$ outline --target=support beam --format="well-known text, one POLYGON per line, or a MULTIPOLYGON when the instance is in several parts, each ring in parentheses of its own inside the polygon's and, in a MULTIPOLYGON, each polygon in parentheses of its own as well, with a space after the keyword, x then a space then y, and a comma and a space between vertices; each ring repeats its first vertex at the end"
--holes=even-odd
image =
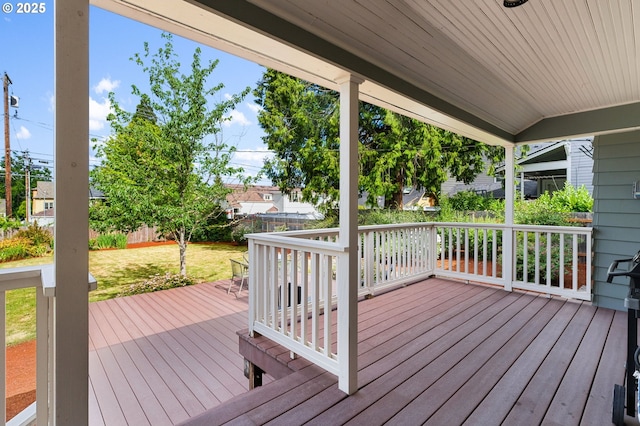
POLYGON ((258 387, 262 387, 262 381, 263 371, 256 365, 249 361, 245 359, 245 375, 249 380, 249 390, 252 390, 258 387))
POLYGON ((54 303, 54 324, 53 339, 54 345, 53 376, 54 388, 53 413, 54 425, 88 425, 88 302, 87 282, 88 272, 88 196, 89 138, 89 0, 66 0, 54 2, 55 76, 55 237, 55 255, 54 259, 56 292, 54 303))
POLYGON ((357 249, 358 227, 357 219, 358 211, 357 205, 359 168, 358 155, 358 120, 359 116, 358 87, 362 80, 349 75, 337 81, 340 85, 340 188, 339 243, 348 249, 339 259, 337 281, 338 310, 338 354, 340 366, 339 379, 339 389, 348 394, 354 394, 357 390, 357 294, 359 281, 358 272, 358 256, 357 249))
POLYGON ((503 271, 503 278, 505 281, 505 290, 512 291, 513 271, 513 267, 514 263, 512 255, 514 254, 513 228, 514 214, 514 188, 515 184, 514 171, 514 146, 505 146, 505 224, 506 228, 503 237, 503 260, 502 265, 503 271))

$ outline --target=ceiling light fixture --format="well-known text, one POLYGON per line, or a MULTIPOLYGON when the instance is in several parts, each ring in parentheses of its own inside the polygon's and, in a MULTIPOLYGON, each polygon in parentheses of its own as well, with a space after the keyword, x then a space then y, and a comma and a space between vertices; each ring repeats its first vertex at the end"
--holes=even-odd
POLYGON ((527 2, 529 0, 504 0, 504 4, 503 2, 504 7, 509 7, 507 8, 515 7, 519 6, 527 2))

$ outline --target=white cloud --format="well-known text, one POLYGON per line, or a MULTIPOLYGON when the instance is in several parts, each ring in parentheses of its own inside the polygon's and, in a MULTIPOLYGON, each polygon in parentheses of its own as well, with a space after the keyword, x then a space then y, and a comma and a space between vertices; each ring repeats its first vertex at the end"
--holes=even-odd
POLYGON ((233 99, 233 96, 231 94, 227 93, 226 93, 222 96, 224 96, 225 100, 229 100, 233 99))
POLYGON ((230 127, 237 124, 243 126, 247 126, 252 124, 246 117, 243 113, 237 110, 233 110, 229 115, 225 117, 228 120, 224 121, 224 127, 230 127))
POLYGON ((102 79, 95 87, 94 85, 94 90, 97 94, 101 94, 107 92, 107 93, 112 91, 121 85, 119 80, 112 80, 109 78, 102 78, 102 79))
POLYGON ((257 114, 258 112, 263 110, 262 106, 259 105, 255 103, 246 103, 246 105, 253 113, 257 114))
POLYGON ((16 135, 16 138, 22 140, 29 139, 31 136, 31 134, 29 130, 23 126, 20 126, 20 128, 16 135))
POLYGON ((102 99, 102 102, 97 101, 90 97, 89 102, 89 127, 91 131, 95 131, 103 129, 105 127, 107 114, 109 114, 111 110, 111 106, 109 100, 105 98, 102 99))

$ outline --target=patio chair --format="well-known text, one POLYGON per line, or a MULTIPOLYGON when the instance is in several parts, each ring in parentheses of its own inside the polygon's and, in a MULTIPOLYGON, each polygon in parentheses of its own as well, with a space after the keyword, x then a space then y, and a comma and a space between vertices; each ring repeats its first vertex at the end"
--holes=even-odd
POLYGON ((239 289, 236 295, 240 294, 242 290, 245 280, 248 279, 248 264, 242 262, 234 259, 230 259, 231 264, 232 274, 231 281, 229 285, 228 291, 228 295, 237 279, 240 279, 239 289))

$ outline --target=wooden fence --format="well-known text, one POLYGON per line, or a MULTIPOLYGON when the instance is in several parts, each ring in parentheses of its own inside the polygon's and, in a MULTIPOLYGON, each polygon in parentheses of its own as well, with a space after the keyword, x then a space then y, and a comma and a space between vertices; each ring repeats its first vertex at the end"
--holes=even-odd
MULTIPOLYGON (((164 238, 159 236, 156 227, 144 227, 134 232, 127 234, 127 243, 130 244, 158 241, 164 241, 164 238)), ((4 231, 0 230, 0 241, 13 237, 19 230, 8 230, 4 231)), ((98 237, 101 234, 93 230, 89 230, 89 239, 93 239, 98 237)), ((47 230, 53 235, 53 226, 43 226, 41 227, 47 230)), ((19 229, 27 229, 23 227, 19 229)))

